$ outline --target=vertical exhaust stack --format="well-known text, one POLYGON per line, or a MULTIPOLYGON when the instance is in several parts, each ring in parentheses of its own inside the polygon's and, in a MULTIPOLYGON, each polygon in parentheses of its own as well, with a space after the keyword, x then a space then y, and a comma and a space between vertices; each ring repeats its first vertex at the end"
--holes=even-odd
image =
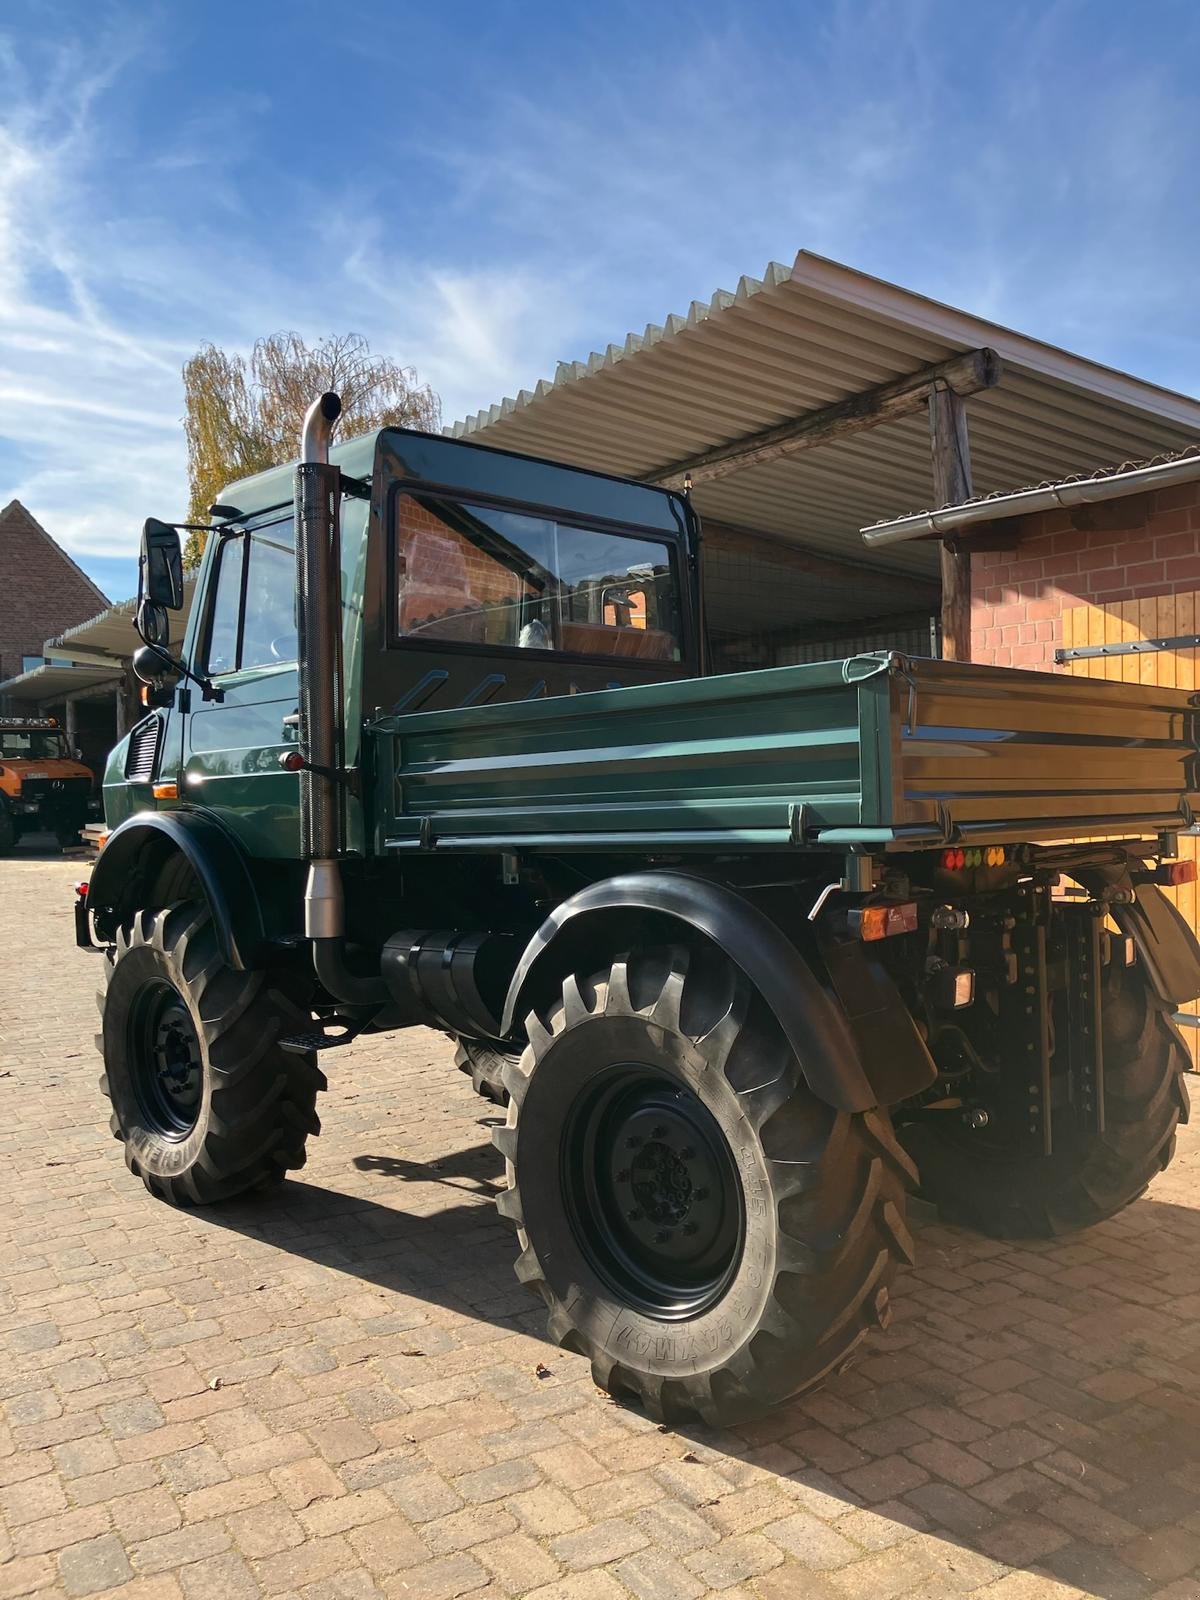
POLYGON ((329 462, 329 442, 342 405, 339 396, 329 391, 313 403, 305 416, 301 438, 301 457, 295 473, 295 496, 299 642, 299 730, 301 751, 307 764, 300 774, 301 849, 310 863, 305 896, 305 933, 312 939, 340 938, 344 932, 344 909, 338 857, 341 843, 340 800, 333 774, 338 767, 341 684, 340 565, 338 545, 340 470, 329 462))
POLYGON ((312 945, 314 968, 324 987, 337 999, 350 1004, 378 1005, 388 996, 382 977, 360 977, 347 970, 344 959, 345 910, 340 858, 344 847, 341 774, 344 764, 340 525, 340 469, 329 462, 329 446, 342 405, 338 395, 328 391, 311 405, 304 419, 294 485, 298 606, 299 743, 305 765, 300 772, 301 849, 309 864, 305 893, 305 933, 312 945))

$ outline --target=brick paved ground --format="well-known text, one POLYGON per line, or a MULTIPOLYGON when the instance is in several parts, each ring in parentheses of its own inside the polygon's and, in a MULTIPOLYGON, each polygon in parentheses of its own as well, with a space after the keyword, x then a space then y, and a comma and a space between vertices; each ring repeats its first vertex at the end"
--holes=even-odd
POLYGON ((728 1433, 666 1433, 596 1393, 583 1362, 542 1342, 539 1314, 511 1277, 512 1240, 489 1206, 499 1170, 487 1140, 488 1115, 436 1036, 419 1033, 351 1048, 335 1060, 309 1167, 274 1200, 191 1214, 166 1209, 129 1178, 106 1130, 91 1042, 96 959, 72 949, 69 886, 79 866, 20 854, 0 867, 0 1596, 114 1594, 142 1600, 237 1600, 262 1594, 320 1600, 532 1595, 541 1600, 763 1600, 914 1596, 1200 1596, 1200 1326, 1200 1187, 1194 1132, 1171 1171, 1120 1220, 1062 1245, 1010 1247, 926 1223, 918 1270, 901 1282, 894 1327, 847 1376, 757 1425, 728 1433))

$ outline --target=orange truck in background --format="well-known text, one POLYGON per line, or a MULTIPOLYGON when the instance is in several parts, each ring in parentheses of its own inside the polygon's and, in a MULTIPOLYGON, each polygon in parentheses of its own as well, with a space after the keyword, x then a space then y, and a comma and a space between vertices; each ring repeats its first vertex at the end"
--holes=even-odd
POLYGON ((24 834, 45 831, 53 833, 62 849, 78 842, 88 811, 94 776, 71 749, 64 732, 54 719, 11 717, 0 713, 0 856, 9 853, 24 834))

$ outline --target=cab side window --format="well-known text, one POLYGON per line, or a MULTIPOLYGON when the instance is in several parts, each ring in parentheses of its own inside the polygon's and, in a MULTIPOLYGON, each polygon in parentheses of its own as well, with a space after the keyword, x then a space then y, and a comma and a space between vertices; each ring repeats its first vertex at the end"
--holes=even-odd
POLYGON ((209 631, 207 670, 213 676, 237 670, 238 641, 245 535, 224 539, 218 553, 209 631))
POLYGON ((218 555, 209 620, 207 670, 212 676, 295 661, 297 654, 295 609, 296 589, 291 521, 224 538, 218 555))

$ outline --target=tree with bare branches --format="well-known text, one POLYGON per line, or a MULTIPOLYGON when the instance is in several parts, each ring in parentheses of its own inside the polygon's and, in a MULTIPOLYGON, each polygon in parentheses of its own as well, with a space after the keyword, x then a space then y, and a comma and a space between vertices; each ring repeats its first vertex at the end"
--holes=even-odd
MULTIPOLYGON (((311 347, 296 332, 280 332, 256 342, 248 359, 210 344, 201 348, 183 367, 190 490, 189 522, 207 521, 208 509, 228 482, 293 459, 305 410, 315 397, 329 388, 340 394, 343 408, 339 426, 344 438, 390 425, 434 430, 440 423, 440 400, 427 384, 420 384, 414 371, 384 356, 373 355, 364 337, 354 334, 329 336, 311 347)), ((191 534, 185 548, 185 564, 195 567, 204 549, 204 534, 191 534)))

